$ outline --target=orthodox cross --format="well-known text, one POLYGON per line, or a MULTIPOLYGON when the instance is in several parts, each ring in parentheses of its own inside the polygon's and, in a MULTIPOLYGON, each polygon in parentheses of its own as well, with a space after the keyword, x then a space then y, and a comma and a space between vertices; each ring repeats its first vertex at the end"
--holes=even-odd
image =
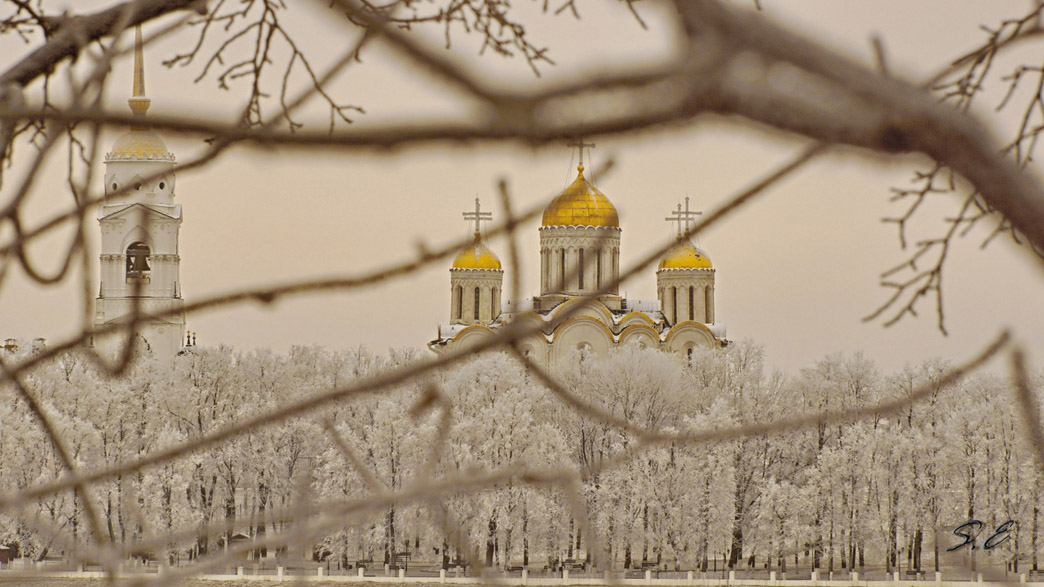
POLYGON ((483 220, 492 220, 492 212, 483 212, 481 211, 479 198, 475 197, 475 212, 464 212, 463 216, 465 220, 474 220, 475 224, 475 229, 474 231, 477 236, 480 232, 480 222, 483 220))
POLYGON ((690 227, 690 223, 694 221, 694 217, 704 213, 701 211, 690 210, 689 204, 690 198, 686 195, 685 202, 685 208, 683 212, 680 202, 677 206, 677 210, 671 213, 671 217, 665 218, 665 221, 672 222, 676 221, 678 224, 678 230, 680 236, 682 233, 682 223, 684 220, 685 226, 685 232, 687 233, 690 227))
POLYGON ((585 147, 592 148, 596 146, 594 143, 584 143, 582 136, 575 141, 568 143, 567 147, 568 146, 573 147, 577 147, 579 150, 579 164, 583 166, 583 152, 585 147))

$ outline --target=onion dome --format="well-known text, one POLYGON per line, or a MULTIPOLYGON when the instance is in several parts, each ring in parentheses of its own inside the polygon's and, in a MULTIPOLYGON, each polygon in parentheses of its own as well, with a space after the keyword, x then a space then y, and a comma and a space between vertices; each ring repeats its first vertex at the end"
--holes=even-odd
POLYGON ((452 269, 502 270, 502 266, 499 259, 481 240, 477 232, 474 241, 457 255, 452 265, 452 269))
POLYGON ((588 182, 583 175, 584 166, 581 164, 577 167, 578 175, 574 182, 552 201, 544 211, 542 219, 542 227, 563 226, 619 227, 617 210, 606 196, 588 182))
POLYGON ((660 262, 658 269, 712 269, 711 261, 705 253, 686 240, 673 248, 668 253, 660 262))

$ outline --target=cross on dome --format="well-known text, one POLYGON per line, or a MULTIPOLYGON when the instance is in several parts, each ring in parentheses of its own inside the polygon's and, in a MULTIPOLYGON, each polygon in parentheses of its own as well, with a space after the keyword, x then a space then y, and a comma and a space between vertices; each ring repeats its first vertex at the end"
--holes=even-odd
POLYGON ((585 147, 590 148, 594 148, 596 145, 593 143, 584 143, 583 137, 579 137, 576 141, 571 142, 566 146, 574 147, 578 148, 579 152, 579 165, 582 169, 583 165, 583 153, 585 147))
POLYGON ((670 222, 677 222, 678 226, 678 232, 679 236, 683 234, 682 229, 683 220, 685 224, 685 233, 688 233, 692 221, 693 223, 695 216, 703 215, 702 211, 689 210, 690 197, 686 196, 685 201, 685 207, 683 211, 680 202, 677 206, 677 210, 671 213, 671 217, 668 217, 663 220, 670 222))
POLYGON ((480 206, 480 200, 476 196, 475 201, 475 212, 463 212, 463 216, 465 220, 476 222, 474 232, 477 237, 480 233, 480 222, 483 220, 492 220, 492 212, 482 212, 480 206))

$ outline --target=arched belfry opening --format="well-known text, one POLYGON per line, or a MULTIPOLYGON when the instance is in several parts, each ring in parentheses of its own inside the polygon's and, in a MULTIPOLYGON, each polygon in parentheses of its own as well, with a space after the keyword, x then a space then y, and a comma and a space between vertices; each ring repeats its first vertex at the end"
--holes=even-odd
POLYGON ((137 241, 128 246, 126 253, 126 277, 128 280, 148 278, 150 272, 149 257, 151 253, 150 248, 145 242, 137 241))

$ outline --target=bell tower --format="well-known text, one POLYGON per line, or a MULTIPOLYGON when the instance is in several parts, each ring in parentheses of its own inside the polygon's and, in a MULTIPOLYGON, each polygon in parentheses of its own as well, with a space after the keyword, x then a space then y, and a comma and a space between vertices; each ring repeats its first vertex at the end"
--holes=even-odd
MULTIPOLYGON (((159 136, 152 130, 145 117, 151 101, 145 95, 142 38, 141 30, 137 27, 135 35, 133 94, 128 102, 136 120, 129 131, 117 138, 105 159, 105 201, 97 214, 101 232, 100 285, 95 305, 95 328, 129 320, 136 303, 142 314, 163 313, 168 315, 139 324, 140 339, 158 360, 167 361, 183 348, 185 321, 179 271, 179 231, 182 220, 181 205, 174 203, 175 159, 159 136)), ((126 337, 116 334, 94 341, 102 349, 112 349, 126 337)))

